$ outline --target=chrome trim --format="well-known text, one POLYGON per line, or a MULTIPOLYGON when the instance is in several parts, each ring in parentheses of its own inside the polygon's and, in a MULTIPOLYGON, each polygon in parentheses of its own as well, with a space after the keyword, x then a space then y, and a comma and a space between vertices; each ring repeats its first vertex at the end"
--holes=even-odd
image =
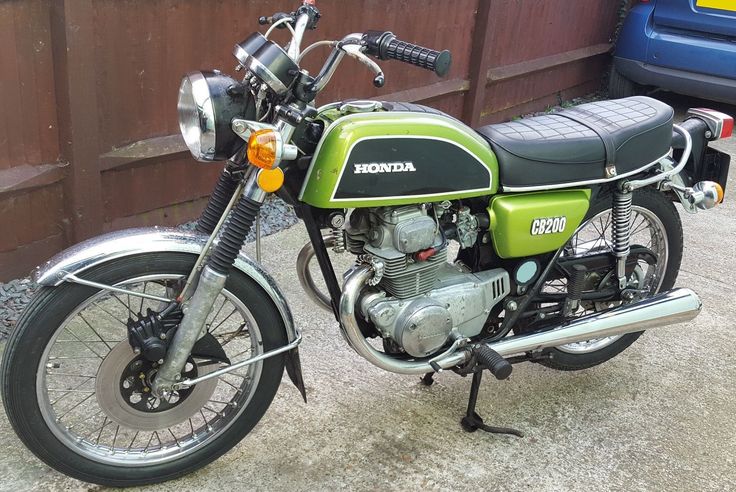
MULTIPOLYGON (((668 291, 644 300, 578 319, 558 328, 535 334, 513 336, 487 345, 504 357, 592 339, 627 334, 666 325, 690 321, 696 317, 703 305, 697 295, 689 289, 681 288, 668 291)), ((388 371, 403 374, 419 374, 436 371, 426 358, 412 361, 395 358, 372 347, 361 333, 356 316, 357 300, 373 274, 371 267, 363 265, 354 268, 348 275, 344 284, 339 306, 339 313, 342 334, 357 353, 378 367, 388 371)), ((449 350, 439 356, 429 360, 444 369, 468 362, 472 353, 465 348, 453 353, 449 350)))
POLYGON ((207 81, 202 72, 190 72, 184 77, 180 86, 177 106, 179 114, 179 127, 186 144, 191 153, 196 160, 207 162, 215 160, 216 151, 216 132, 214 111, 207 81), (182 95, 186 82, 191 86, 191 97, 198 115, 198 121, 182 121, 182 95), (190 144, 191 140, 186 139, 187 129, 198 123, 199 136, 197 144, 199 148, 192 148, 190 144))
POLYGON ((180 379, 180 375, 196 342, 206 333, 205 322, 226 283, 228 276, 214 270, 210 265, 206 265, 199 276, 195 291, 187 302, 182 304, 182 309, 184 316, 174 334, 173 339, 166 351, 163 364, 160 365, 152 382, 152 394, 160 397, 180 379))
MULTIPOLYGON (((144 253, 161 252, 172 252, 199 255, 207 242, 208 236, 201 234, 170 228, 149 228, 129 229, 105 234, 85 241, 63 251, 34 270, 32 277, 34 281, 43 286, 57 286, 64 282, 64 277, 70 273, 78 277, 87 270, 112 260, 144 253)), ((235 262, 235 268, 254 280, 267 294, 275 304, 284 322, 289 341, 295 340, 299 333, 294 323, 293 317, 285 297, 273 278, 264 271, 261 266, 241 252, 235 262)))
POLYGON ((676 132, 681 134, 685 140, 685 148, 678 164, 675 168, 645 179, 629 181, 624 186, 627 191, 631 191, 663 181, 671 176, 676 175, 683 170, 689 159, 692 149, 692 139, 688 132, 682 127, 678 125, 673 125, 673 128, 676 132))
POLYGON ((273 90, 278 94, 283 95, 288 91, 288 87, 283 84, 271 71, 256 58, 246 53, 247 57, 244 61, 238 58, 245 67, 255 74, 273 90))
MULTIPOLYGON (((242 179, 238 184, 234 193, 212 232, 209 236, 192 270, 185 283, 185 285, 181 292, 179 300, 186 301, 190 295, 189 291, 194 284, 194 280, 198 275, 202 268, 204 260, 208 253, 215 239, 218 235, 230 212, 239 198, 243 190, 244 184, 242 179)), ((246 173, 253 173, 249 169, 246 173)))
POLYGON ((63 278, 64 281, 97 288, 100 289, 143 298, 168 303, 174 302, 174 299, 169 299, 162 297, 144 293, 132 291, 114 286, 91 281, 80 278, 71 273, 67 273, 63 278))
MULTIPOLYGON (((360 266, 353 269, 345 281, 339 305, 339 312, 341 324, 341 331, 348 342, 357 353, 376 366, 387 371, 402 374, 421 374, 435 372, 434 368, 429 364, 429 360, 406 361, 398 359, 377 350, 370 345, 362 334, 355 315, 358 308, 358 299, 361 292, 373 274, 371 267, 367 266, 360 266)), ((449 354, 439 360, 429 359, 443 370, 466 362, 471 355, 465 351, 461 351, 453 354, 449 354)))
POLYGON ((669 156, 670 150, 660 158, 635 170, 609 178, 598 179, 548 185, 530 186, 501 186, 502 190, 506 192, 522 192, 541 191, 554 189, 569 188, 579 186, 609 182, 614 182, 633 175, 637 174, 646 170, 658 163, 669 156))
MULTIPOLYGON (((301 249, 298 254, 296 264, 297 275, 300 283, 304 291, 313 302, 320 307, 329 312, 333 312, 332 304, 329 296, 321 292, 314 281, 309 268, 310 263, 315 255, 315 251, 311 242, 307 242, 301 249)), ((326 247, 331 247, 335 245, 337 239, 331 234, 327 234, 322 237, 326 247)))
POLYGON ((301 44, 309 19, 309 14, 301 14, 296 21, 294 30, 292 32, 292 39, 287 49, 287 54, 292 60, 297 61, 299 57, 301 44))
POLYGON ((691 321, 699 314, 702 304, 699 298, 691 289, 679 288, 664 292, 635 303, 621 306, 610 310, 575 320, 562 327, 536 334, 513 336, 487 345, 503 356, 508 356, 593 339, 621 335, 641 331, 666 325, 691 321))
POLYGON ((329 82, 346 53, 342 46, 346 44, 357 44, 361 42, 363 35, 362 33, 351 33, 344 37, 336 44, 314 81, 308 86, 307 90, 317 93, 324 89, 329 82))
POLYGON ((252 364, 260 361, 289 351, 298 347, 302 340, 301 334, 299 332, 296 339, 284 346, 264 353, 254 357, 223 368, 192 380, 187 379, 173 385, 173 390, 179 390, 216 377, 229 372, 252 364))

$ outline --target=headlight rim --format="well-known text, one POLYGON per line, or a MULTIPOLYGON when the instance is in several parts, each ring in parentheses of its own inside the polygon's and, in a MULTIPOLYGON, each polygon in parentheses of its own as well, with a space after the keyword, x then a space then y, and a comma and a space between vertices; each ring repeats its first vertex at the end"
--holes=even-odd
POLYGON ((186 144, 195 159, 205 162, 216 160, 216 127, 214 110, 209 86, 205 74, 201 71, 188 72, 182 80, 180 87, 179 100, 179 106, 181 102, 183 86, 188 82, 191 87, 191 97, 197 117, 196 122, 183 122, 180 109, 179 118, 179 127, 186 144), (194 142, 190 144, 186 136, 185 123, 195 124, 199 132, 198 141, 196 145, 197 153, 193 148, 194 142))
POLYGON ((186 144, 194 158, 201 162, 209 162, 227 160, 237 153, 245 143, 231 128, 231 123, 234 118, 251 119, 255 118, 255 109, 250 92, 246 91, 242 83, 216 70, 190 72, 183 77, 180 89, 178 105, 179 113, 179 127, 186 144), (184 96, 183 88, 188 82, 192 87, 188 95, 189 101, 182 101, 184 96), (194 128, 198 129, 196 139, 187 133, 194 128), (181 110, 188 105, 190 110, 188 115, 181 110), (192 113, 196 114, 196 120, 192 118, 192 113))

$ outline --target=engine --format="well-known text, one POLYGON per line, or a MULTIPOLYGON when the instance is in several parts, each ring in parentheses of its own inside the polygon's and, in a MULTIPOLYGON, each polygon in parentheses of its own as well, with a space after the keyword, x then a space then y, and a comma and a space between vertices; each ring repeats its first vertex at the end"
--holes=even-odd
POLYGON ((430 215, 426 206, 409 206, 354 210, 346 227, 346 247, 352 254, 361 255, 373 264, 376 274, 371 287, 366 290, 360 301, 360 310, 366 320, 372 323, 384 339, 413 357, 426 357, 438 351, 455 336, 472 337, 480 333, 494 305, 506 296, 510 290, 508 273, 503 268, 474 273, 459 265, 447 263, 447 242, 434 215, 430 215))

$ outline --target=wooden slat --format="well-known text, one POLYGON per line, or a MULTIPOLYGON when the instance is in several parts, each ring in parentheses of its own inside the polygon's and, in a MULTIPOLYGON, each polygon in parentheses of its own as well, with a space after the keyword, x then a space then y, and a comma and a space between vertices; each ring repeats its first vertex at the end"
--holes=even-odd
POLYGON ((171 156, 184 153, 188 150, 180 134, 175 134, 166 136, 152 138, 139 141, 117 149, 115 149, 100 156, 99 162, 101 171, 125 167, 129 165, 155 158, 171 156))
MULTIPOLYGON (((113 150, 99 156, 99 170, 104 171, 118 169, 141 164, 152 159, 182 155, 186 154, 187 148, 180 134, 164 136, 141 140, 113 150)), ((415 102, 426 101, 452 94, 466 92, 470 84, 468 80, 460 79, 454 79, 425 86, 392 93, 376 97, 373 99, 394 102, 415 102)))
POLYGON ((464 101, 463 114, 463 119, 470 127, 478 126, 485 96, 486 82, 486 74, 491 64, 490 54, 493 41, 493 33, 491 27, 493 12, 491 8, 491 0, 479 0, 474 27, 469 75, 470 83, 470 89, 464 101))
POLYGON ((69 163, 54 163, 31 166, 27 164, 16 166, 6 169, 0 171, 0 197, 9 193, 13 193, 51 184, 60 181, 64 176, 64 169, 69 163))
POLYGON ((425 101, 451 94, 468 91, 470 85, 470 81, 463 79, 455 79, 444 81, 424 86, 374 97, 373 99, 378 100, 396 102, 416 102, 425 101))
POLYGON ((609 52, 613 46, 608 43, 603 43, 574 50, 505 66, 492 68, 487 71, 487 83, 503 81, 545 70, 551 69, 556 67, 609 52))
MULTIPOLYGON (((94 58, 96 48, 94 22, 95 8, 91 0, 56 0, 51 3, 51 31, 54 59, 54 70, 58 103, 58 116, 62 158, 71 163, 64 184, 65 199, 70 227, 67 232, 71 241, 77 242, 98 234, 102 229, 102 195, 101 180, 98 162, 99 150, 98 110, 94 58)), ((112 119, 116 115, 106 115, 112 119)))

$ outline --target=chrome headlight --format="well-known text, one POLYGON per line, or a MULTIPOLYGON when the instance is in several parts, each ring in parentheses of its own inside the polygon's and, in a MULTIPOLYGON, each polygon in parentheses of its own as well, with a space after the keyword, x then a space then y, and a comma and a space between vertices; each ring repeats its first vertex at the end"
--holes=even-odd
POLYGON ((178 102, 179 125, 184 141, 195 159, 205 162, 229 159, 244 145, 244 141, 231 130, 231 120, 236 117, 248 120, 255 118, 255 110, 251 95, 240 82, 213 70, 203 72, 193 72, 184 77, 180 86, 178 102))

